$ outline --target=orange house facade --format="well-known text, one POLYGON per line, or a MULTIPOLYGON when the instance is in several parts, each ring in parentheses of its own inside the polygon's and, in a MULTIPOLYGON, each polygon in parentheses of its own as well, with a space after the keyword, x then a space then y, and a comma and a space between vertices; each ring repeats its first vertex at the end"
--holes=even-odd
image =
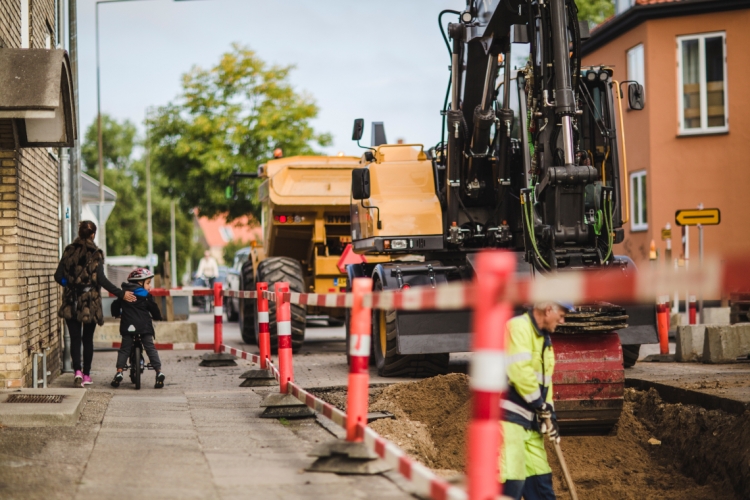
MULTIPOLYGON (((608 65, 614 68, 614 79, 621 82, 633 79, 644 86, 645 107, 642 111, 627 110, 627 84, 622 85, 624 93, 623 108, 628 176, 630 209, 625 238, 619 250, 641 264, 648 259, 650 242, 655 239, 662 261, 665 247, 660 234, 668 223, 672 229, 672 255, 676 258, 682 254, 681 232, 675 223, 675 210, 703 207, 721 209, 721 224, 704 228, 704 245, 706 256, 750 251, 750 94, 746 89, 750 80, 750 2, 742 0, 636 0, 633 6, 597 27, 583 46, 583 65, 608 65)), ((691 263, 698 261, 698 230, 692 226, 689 230, 689 255, 691 263)))

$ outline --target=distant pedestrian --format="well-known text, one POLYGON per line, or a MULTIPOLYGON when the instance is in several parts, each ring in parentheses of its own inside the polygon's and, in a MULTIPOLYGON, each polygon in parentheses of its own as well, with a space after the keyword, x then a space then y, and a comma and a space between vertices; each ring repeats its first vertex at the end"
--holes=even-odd
POLYGON ((132 292, 138 299, 134 302, 127 302, 119 299, 114 301, 111 308, 112 316, 120 318, 120 332, 122 340, 117 359, 117 372, 111 383, 112 387, 118 387, 123 379, 123 371, 126 366, 136 335, 140 336, 142 345, 148 356, 151 366, 156 372, 155 388, 163 388, 165 376, 161 371, 161 364, 159 356, 154 344, 155 331, 153 325, 153 321, 162 321, 162 316, 159 308, 150 292, 153 273, 143 268, 138 268, 131 272, 126 283, 122 283, 123 290, 132 292))
POLYGON ((75 371, 74 385, 84 387, 92 383, 90 373, 93 356, 93 337, 96 325, 103 325, 103 315, 101 295, 101 287, 120 298, 130 302, 137 300, 133 292, 124 292, 111 283, 105 276, 103 252, 94 243, 97 227, 92 221, 82 221, 79 225, 77 237, 64 251, 54 276, 55 281, 64 287, 62 302, 58 312, 59 317, 65 319, 71 337, 71 355, 73 367, 75 371), (81 361, 81 346, 83 342, 83 365, 81 361))
POLYGON ((212 288, 219 273, 218 263, 208 250, 204 252, 204 257, 199 261, 199 265, 195 275, 206 278, 209 287, 212 288))

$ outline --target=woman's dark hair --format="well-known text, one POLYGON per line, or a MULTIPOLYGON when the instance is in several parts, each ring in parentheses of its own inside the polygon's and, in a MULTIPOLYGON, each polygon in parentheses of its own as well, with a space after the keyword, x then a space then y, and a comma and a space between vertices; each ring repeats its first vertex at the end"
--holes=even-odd
POLYGON ((92 234, 95 234, 97 230, 97 225, 93 222, 88 220, 84 220, 79 223, 78 234, 79 238, 85 240, 90 238, 92 234))

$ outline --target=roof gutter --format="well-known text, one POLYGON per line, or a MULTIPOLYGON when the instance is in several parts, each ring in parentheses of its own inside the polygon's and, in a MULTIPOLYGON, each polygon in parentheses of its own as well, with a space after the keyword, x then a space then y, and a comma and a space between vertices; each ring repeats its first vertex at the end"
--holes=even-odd
POLYGON ((582 55, 586 56, 646 21, 672 17, 678 17, 750 8, 750 0, 682 0, 684 1, 644 5, 637 5, 591 32, 591 37, 582 44, 582 55))

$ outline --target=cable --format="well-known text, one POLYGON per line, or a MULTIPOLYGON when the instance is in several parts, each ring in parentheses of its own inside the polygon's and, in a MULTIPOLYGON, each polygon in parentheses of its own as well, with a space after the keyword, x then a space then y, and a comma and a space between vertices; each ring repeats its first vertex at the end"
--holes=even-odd
POLYGON ((449 53, 452 57, 452 52, 449 41, 442 24, 442 16, 447 13, 450 13, 461 16, 460 12, 453 10, 446 9, 446 10, 441 11, 438 17, 439 27, 443 38, 449 53))
POLYGON ((526 226, 532 246, 535 252, 537 258, 548 270, 551 268, 541 255, 540 251, 538 249, 532 224, 530 223, 533 216, 533 208, 531 205, 531 195, 529 198, 529 202, 525 204, 525 197, 522 193, 521 199, 522 209, 526 226), (526 212, 528 207, 528 213, 526 212))

